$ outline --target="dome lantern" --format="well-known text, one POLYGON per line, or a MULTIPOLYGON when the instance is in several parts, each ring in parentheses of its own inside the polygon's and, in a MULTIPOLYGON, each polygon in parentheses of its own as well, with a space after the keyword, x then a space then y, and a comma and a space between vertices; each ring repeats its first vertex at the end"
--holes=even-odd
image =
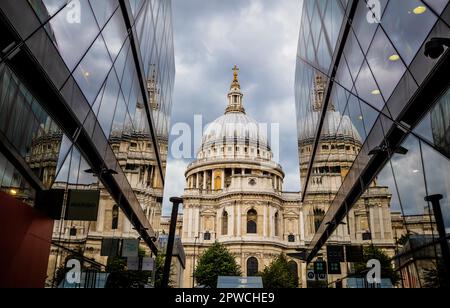
POLYGON ((236 64, 233 69, 233 79, 228 96, 228 106, 226 110, 226 113, 244 113, 245 115, 245 110, 243 106, 243 96, 238 78, 239 67, 236 64))
POLYGON ((239 69, 236 65, 233 69, 233 79, 228 96, 228 104, 225 114, 218 118, 207 126, 204 132, 201 145, 198 151, 197 158, 205 150, 210 150, 213 152, 218 149, 222 149, 225 156, 230 155, 234 157, 234 153, 237 148, 254 154, 262 157, 271 159, 273 155, 268 142, 267 133, 267 127, 261 125, 254 119, 247 115, 242 103, 243 93, 242 94, 238 76, 239 69), (228 148, 235 149, 229 152, 228 148), (227 151, 224 150, 227 145, 227 151))

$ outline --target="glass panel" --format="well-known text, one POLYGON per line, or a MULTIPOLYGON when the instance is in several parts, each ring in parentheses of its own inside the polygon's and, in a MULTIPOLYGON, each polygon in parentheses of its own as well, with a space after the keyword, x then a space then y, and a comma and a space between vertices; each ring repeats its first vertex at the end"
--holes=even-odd
POLYGON ((426 37, 437 20, 437 18, 421 1, 415 0, 405 0, 403 1, 389 1, 389 3, 385 14, 382 20, 382 25, 394 45, 408 66, 410 64, 426 37))
POLYGON ((379 110, 383 110, 385 104, 383 99, 382 92, 379 88, 373 77, 371 70, 366 62, 364 62, 358 77, 355 84, 357 93, 361 99, 368 103, 375 108, 379 110))
POLYGON ((108 78, 105 90, 103 94, 102 100, 98 115, 98 120, 105 134, 105 136, 109 136, 111 131, 113 118, 114 118, 114 114, 116 109, 116 105, 118 100, 119 89, 119 85, 114 71, 111 72, 108 78))
POLYGON ((428 195, 434 195, 438 194, 443 195, 443 199, 440 201, 441 209, 443 215, 445 227, 448 233, 450 233, 450 163, 449 159, 445 157, 435 150, 423 143, 421 143, 423 154, 423 161, 428 195))
POLYGON ((93 101, 97 96, 99 91, 108 73, 112 66, 111 58, 108 54, 103 38, 99 36, 79 65, 73 75, 90 105, 93 101))
POLYGON ((416 127, 415 132, 434 144, 438 149, 442 151, 445 155, 450 156, 450 89, 439 101, 425 117, 420 124, 416 127))
POLYGON ((13 197, 18 199, 31 206, 35 205, 34 204, 35 192, 31 187, 24 179, 21 175, 7 159, 0 153, 0 191, 1 191, 13 197))
POLYGON ((122 47, 127 36, 126 26, 124 22, 123 13, 118 9, 104 29, 102 33, 108 49, 112 59, 115 60, 119 53, 122 47))
POLYGON ((371 70, 380 88, 382 94, 386 101, 387 101, 406 70, 406 68, 396 50, 392 46, 383 31, 379 29, 376 34, 367 56, 367 60, 371 70))
POLYGON ((75 7, 67 6, 49 21, 56 41, 55 44, 65 62, 70 70, 74 68, 83 56, 96 37, 99 31, 98 27, 93 15, 89 2, 86 0, 80 0, 73 3, 80 3, 75 7))
POLYGON ((118 1, 116 0, 100 0, 102 1, 94 0, 89 0, 100 28, 102 28, 108 20, 119 5, 118 1))

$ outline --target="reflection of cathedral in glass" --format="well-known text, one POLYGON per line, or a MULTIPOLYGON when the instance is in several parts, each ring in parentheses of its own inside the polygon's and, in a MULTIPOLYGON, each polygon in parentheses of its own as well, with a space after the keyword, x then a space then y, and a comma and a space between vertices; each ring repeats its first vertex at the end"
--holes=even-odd
MULTIPOLYGON (((135 120, 122 128, 112 129, 109 143, 147 218, 154 230, 160 231, 163 195, 163 185, 156 160, 155 149, 152 143, 143 105, 138 103, 136 107, 135 120)), ((100 188, 101 194, 98 212, 98 218, 96 222, 65 221, 55 221, 54 236, 54 242, 74 250, 83 249, 85 257, 93 258, 103 264, 107 264, 107 257, 101 257, 102 240, 107 239, 137 239, 139 235, 119 207, 95 177, 87 174, 82 168, 76 182, 71 182, 69 175, 68 187, 64 181, 56 181, 52 188, 79 189, 96 189, 100 188), (85 180, 81 181, 82 176, 85 180)), ((167 135, 158 135, 160 155, 165 169, 167 159, 167 135)), ((58 157, 56 156, 50 168, 43 168, 42 173, 55 174, 56 166, 58 157)), ((55 246, 50 257, 49 265, 58 262, 55 257, 62 252, 55 246)), ((35 147, 41 149, 50 149, 44 141, 49 138, 35 140, 35 147)), ((72 160, 67 160, 61 168, 69 167, 73 162, 73 157, 77 155, 72 152, 72 160)), ((49 266, 49 277, 53 277, 52 271, 56 266, 49 266)))
POLYGON ((449 90, 445 96, 441 99, 431 112, 431 125, 434 144, 448 155, 450 156, 450 92, 449 90))
MULTIPOLYGON (((315 214, 314 225, 316 231, 306 250, 306 259, 311 262, 327 259, 323 252, 334 246, 342 246, 338 238, 349 238, 344 244, 380 247, 392 259, 395 270, 401 277, 401 287, 424 287, 426 281, 423 270, 435 269, 439 259, 435 243, 439 242, 430 203, 425 202, 425 197, 436 194, 444 196, 441 202, 445 228, 449 227, 449 144, 448 73, 443 63, 448 61, 447 50, 440 50, 434 56, 430 55, 430 42, 448 36, 449 28, 443 17, 450 13, 449 0, 430 5, 429 1, 382 1, 381 22, 368 22, 367 16, 378 15, 377 8, 367 5, 366 1, 324 1, 304 0, 298 46, 295 89, 303 205, 315 214), (425 248, 424 241, 435 254, 428 255, 427 249, 417 249, 417 243, 425 248)), ((351 277, 338 282, 331 277, 326 281, 335 287, 351 287, 356 285, 359 278, 351 277)))
POLYGON ((35 0, 31 1, 0 2, 0 21, 2 32, 0 66, 0 198, 8 204, 25 204, 30 206, 2 206, 2 227, 9 228, 5 222, 17 217, 17 224, 11 227, 15 236, 30 236, 30 240, 3 241, 2 244, 10 261, 19 263, 32 257, 37 273, 27 278, 28 271, 22 266, 11 267, 15 271, 1 277, 0 282, 12 283, 10 277, 22 277, 32 285, 60 286, 66 261, 71 258, 80 259, 83 271, 89 269, 104 273, 111 258, 124 258, 123 243, 134 243, 133 254, 138 254, 137 244, 146 258, 158 252, 158 237, 160 228, 167 228, 167 222, 160 223, 164 180, 167 156, 168 131, 175 74, 171 1, 52 1, 35 0), (16 251, 15 243, 20 243, 23 259, 16 251))
MULTIPOLYGON (((354 162, 362 146, 360 134, 348 116, 340 113, 331 102, 326 113, 319 144, 312 169, 312 173, 309 180, 308 190, 303 205, 304 210, 308 212, 310 221, 306 223, 306 231, 311 239, 319 228, 326 213, 354 162)), ((355 244, 362 244, 368 240, 372 243, 383 248, 393 249, 394 245, 391 222, 390 207, 391 195, 386 187, 377 186, 375 181, 368 189, 357 204, 349 214, 345 225, 340 225, 330 241, 342 241, 355 244)), ((318 126, 326 84, 326 80, 321 74, 316 74, 312 88, 312 112, 299 121, 301 127, 299 141, 300 169, 302 184, 305 181, 318 126)))

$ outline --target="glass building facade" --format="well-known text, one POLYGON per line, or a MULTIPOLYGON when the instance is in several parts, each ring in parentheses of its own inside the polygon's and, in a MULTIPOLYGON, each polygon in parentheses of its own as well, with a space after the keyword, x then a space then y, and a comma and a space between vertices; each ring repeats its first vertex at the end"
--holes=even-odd
MULTIPOLYGON (((437 55, 431 56, 427 43, 434 39, 450 39, 450 6, 447 0, 384 0, 376 1, 304 0, 298 47, 295 91, 298 125, 300 166, 303 203, 315 203, 322 196, 320 191, 328 187, 326 205, 317 225, 315 235, 311 238, 304 258, 309 262, 326 259, 325 249, 337 243, 337 237, 357 233, 338 245, 351 245, 356 243, 362 247, 377 247, 387 253, 398 276, 397 286, 410 287, 442 286, 445 279, 445 249, 450 231, 450 164, 449 158, 450 100, 449 53, 445 44, 440 44, 437 55), (443 219, 443 227, 432 204, 424 198, 434 195, 442 195, 440 202, 443 219), (388 201, 389 216, 382 210, 384 202, 388 201), (366 216, 358 217, 358 211, 366 212, 366 216), (439 230, 444 230, 445 238, 439 235, 439 230)), ((342 286, 339 275, 337 283, 329 276, 328 285, 342 286)), ((346 286, 357 285, 349 277, 346 286)), ((338 257, 337 263, 343 262, 345 258, 338 257)), ((351 266, 346 273, 351 274, 351 266)))
MULTIPOLYGON (((175 74, 171 1, 163 0, 7 0, 0 3, 0 145, 0 208, 17 201, 28 206, 35 222, 44 214, 46 220, 51 216, 50 231, 34 230, 44 240, 28 249, 29 257, 36 253, 40 259, 47 258, 45 266, 34 266, 35 279, 29 286, 45 285, 55 287, 59 286, 58 271, 65 266, 68 256, 82 260, 82 267, 104 272, 109 258, 121 252, 105 253, 105 247, 118 240, 123 254, 123 240, 139 239, 141 248, 148 255, 158 253, 156 237, 159 226, 167 154, 168 134, 175 74), (78 212, 69 206, 75 204, 76 192, 95 192, 98 207, 92 215, 78 212)), ((15 230, 7 230, 4 223, 1 236, 3 245, 10 248, 11 254, 18 252, 17 243, 26 239, 18 237, 5 245, 6 232, 14 234, 15 230)), ((22 218, 10 212, 2 212, 2 221, 22 218)), ((20 273, 11 270, 10 277, 20 277, 20 273)), ((6 286, 14 286, 15 281, 9 280, 6 286)), ((20 286, 27 286, 26 279, 20 286)))

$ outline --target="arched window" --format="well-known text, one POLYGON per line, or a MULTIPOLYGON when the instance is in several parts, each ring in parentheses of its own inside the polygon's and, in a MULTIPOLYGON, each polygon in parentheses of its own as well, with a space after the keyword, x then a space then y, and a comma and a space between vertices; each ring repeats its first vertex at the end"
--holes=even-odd
POLYGON ((222 180, 221 176, 216 176, 214 182, 214 189, 216 190, 220 190, 222 185, 222 180))
POLYGON ((290 272, 296 277, 298 277, 298 266, 296 262, 294 261, 290 261, 288 264, 290 272))
POLYGON ((288 236, 288 242, 292 243, 295 242, 295 235, 291 234, 288 236))
POLYGON ((247 216, 247 234, 256 234, 257 232, 257 212, 253 209, 252 209, 248 211, 247 216))
POLYGON ((224 210, 222 217, 222 235, 228 235, 228 213, 225 211, 224 210))
POLYGON ((258 260, 254 257, 250 257, 247 261, 247 277, 249 277, 256 276, 258 273, 258 260))
POLYGON ((112 211, 112 220, 111 229, 114 230, 118 229, 119 212, 119 208, 118 205, 114 205, 112 211))
POLYGON ((321 209, 314 209, 314 224, 315 232, 317 232, 323 220, 325 215, 325 211, 321 209))
POLYGON ((275 236, 279 236, 279 216, 278 211, 275 215, 274 220, 274 226, 275 232, 275 236))
POLYGON ((214 179, 214 190, 221 190, 222 188, 222 173, 220 171, 216 171, 218 172, 215 172, 214 179))

